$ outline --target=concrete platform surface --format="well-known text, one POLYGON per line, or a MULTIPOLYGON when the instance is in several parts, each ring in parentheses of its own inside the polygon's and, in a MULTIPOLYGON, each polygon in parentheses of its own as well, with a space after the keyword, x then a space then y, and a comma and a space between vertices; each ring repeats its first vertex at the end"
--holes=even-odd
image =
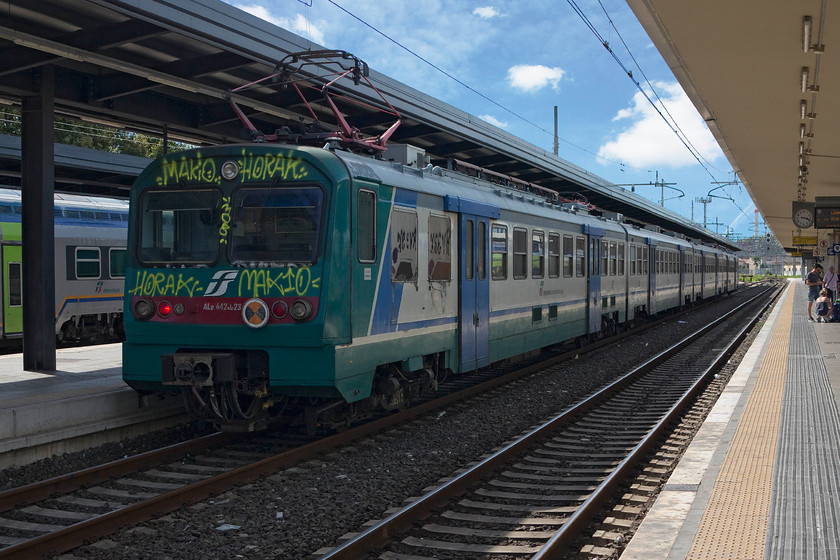
POLYGON ((120 343, 57 350, 57 372, 29 372, 23 370, 22 354, 0 355, 0 468, 24 464, 53 455, 81 450, 91 446, 119 440, 185 421, 181 400, 176 398, 141 397, 123 382, 121 376, 122 356, 120 343))

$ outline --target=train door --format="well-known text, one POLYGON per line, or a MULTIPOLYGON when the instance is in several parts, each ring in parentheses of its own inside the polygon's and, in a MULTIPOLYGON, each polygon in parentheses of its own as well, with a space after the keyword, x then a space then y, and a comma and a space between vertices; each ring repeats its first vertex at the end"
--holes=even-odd
POLYGON ((479 202, 448 195, 445 200, 445 210, 459 212, 459 372, 471 371, 489 364, 490 360, 489 346, 490 300, 489 243, 490 219, 499 217, 499 208, 479 202))
POLYGON ((687 293, 688 295, 687 276, 686 271, 687 253, 684 247, 680 246, 677 253, 679 257, 678 267, 679 287, 679 306, 682 307, 688 304, 687 293))
POLYGON ((648 293, 648 306, 649 314, 653 315, 657 313, 657 300, 656 296, 657 272, 657 267, 661 265, 657 256, 657 244, 655 240, 648 240, 647 248, 649 252, 649 259, 650 265, 649 270, 648 293))
POLYGON ((22 249, 20 245, 3 244, 2 249, 2 332, 3 337, 21 335, 23 322, 22 315, 22 249))
POLYGON ((601 331, 602 319, 601 274, 601 239, 606 234, 603 228, 590 227, 585 224, 583 232, 589 235, 589 264, 588 285, 587 289, 588 297, 587 301, 588 333, 596 333, 601 331))
POLYGON ((460 221, 459 275, 460 293, 459 325, 460 337, 460 371, 470 371, 489 364, 489 277, 487 269, 488 257, 488 242, 489 222, 488 218, 470 214, 460 214, 460 221))

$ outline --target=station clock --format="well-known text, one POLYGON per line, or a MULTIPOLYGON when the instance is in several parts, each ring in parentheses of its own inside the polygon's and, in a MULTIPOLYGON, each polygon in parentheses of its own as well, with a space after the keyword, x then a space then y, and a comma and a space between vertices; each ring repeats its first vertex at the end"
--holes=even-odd
POLYGON ((805 229, 812 227, 814 223, 814 203, 794 201, 792 208, 792 218, 794 223, 798 228, 805 229))

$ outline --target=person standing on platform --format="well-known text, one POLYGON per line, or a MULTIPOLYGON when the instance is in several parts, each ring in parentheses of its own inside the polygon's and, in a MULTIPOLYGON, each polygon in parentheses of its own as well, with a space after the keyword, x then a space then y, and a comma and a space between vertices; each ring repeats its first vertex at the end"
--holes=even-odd
POLYGON ((828 296, 831 302, 834 302, 837 292, 837 275, 835 272, 835 266, 829 266, 828 272, 824 274, 823 281, 824 289, 828 290, 828 296))
POLYGON ((820 274, 822 267, 819 263, 815 263, 813 268, 806 277, 805 282, 808 287, 808 303, 807 307, 808 315, 808 320, 813 322, 814 318, 811 314, 814 301, 818 299, 823 284, 820 274))

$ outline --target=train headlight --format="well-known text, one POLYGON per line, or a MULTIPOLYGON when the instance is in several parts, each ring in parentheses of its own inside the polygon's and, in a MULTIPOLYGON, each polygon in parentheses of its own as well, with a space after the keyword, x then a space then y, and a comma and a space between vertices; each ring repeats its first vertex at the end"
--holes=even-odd
POLYGON ((312 311, 312 306, 308 301, 299 299, 292 303, 290 310, 290 314, 295 321, 302 322, 310 318, 312 311))
POLYGON ((145 298, 141 298, 136 300, 134 304, 134 315, 139 319, 145 320, 150 318, 154 314, 155 310, 155 306, 151 299, 145 298))
POLYGON ((184 305, 181 303, 176 303, 173 307, 173 311, 174 311, 176 315, 180 315, 184 313, 185 309, 184 305))
POLYGON ((239 172, 239 166, 237 162, 233 161, 227 161, 222 164, 221 169, 221 174, 223 178, 227 181, 233 181, 238 176, 239 172))
POLYGON ((170 303, 166 301, 162 301, 158 304, 157 309, 158 313, 161 317, 165 317, 169 316, 172 311, 172 307, 170 303))

